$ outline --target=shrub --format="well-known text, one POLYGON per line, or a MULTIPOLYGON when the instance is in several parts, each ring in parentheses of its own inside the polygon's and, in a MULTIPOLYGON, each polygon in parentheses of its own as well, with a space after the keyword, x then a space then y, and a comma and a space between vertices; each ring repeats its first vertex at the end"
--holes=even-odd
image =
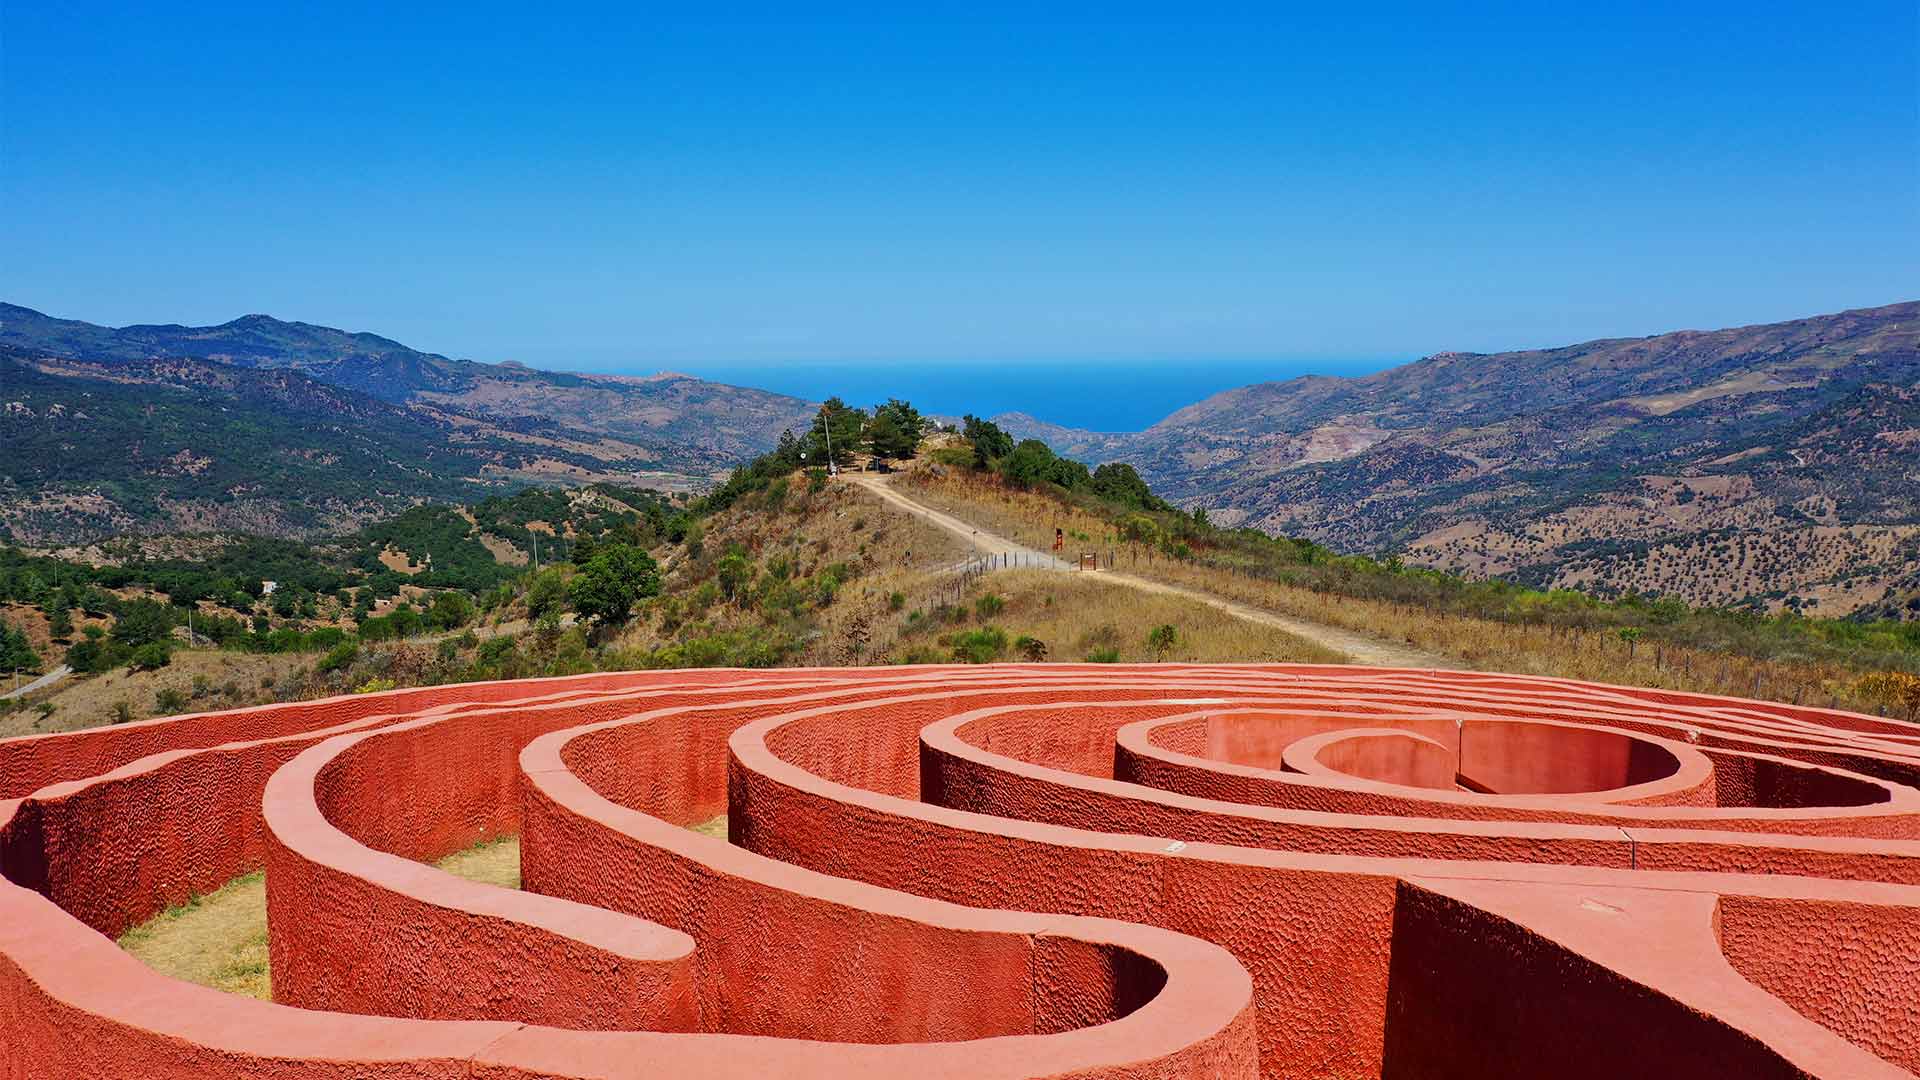
POLYGON ((1000 628, 990 626, 959 633, 952 638, 953 657, 956 661, 974 664, 991 663, 1003 657, 1008 645, 1008 635, 1000 628))
POLYGON ((1015 648, 1026 661, 1034 663, 1044 662, 1048 655, 1048 648, 1045 642, 1032 636, 1023 635, 1015 641, 1015 648))
POLYGON ((1147 647, 1158 656, 1163 656, 1170 651, 1177 644, 1178 634, 1176 627, 1170 624, 1162 624, 1152 629, 1147 636, 1147 647))
POLYGON ((930 461, 946 467, 963 470, 973 468, 976 463, 975 452, 969 448, 950 446, 935 449, 927 455, 930 461))
POLYGON ((553 567, 536 574, 527 588, 525 601, 529 619, 535 619, 550 610, 557 611, 563 606, 567 598, 566 578, 563 572, 553 567))
POLYGON ((1111 623, 1105 623, 1089 631, 1082 636, 1079 643, 1082 648, 1100 650, 1112 650, 1116 652, 1122 640, 1119 629, 1111 623))
POLYGON ((1085 661, 1091 663, 1119 663, 1119 651, 1112 647, 1100 647, 1091 650, 1086 654, 1085 661))
POLYGON ((65 662, 79 674, 93 674, 103 672, 112 668, 123 662, 129 650, 106 639, 98 626, 89 626, 81 640, 73 644, 67 651, 65 662))
POLYGON ((153 641, 134 649, 129 658, 129 668, 136 671, 155 670, 167 666, 171 659, 171 652, 167 645, 160 641, 153 641))
POLYGON ((788 479, 784 477, 779 477, 770 482, 766 487, 763 498, 763 506, 770 512, 776 512, 784 507, 788 493, 789 487, 788 479))
POLYGON ((504 634, 489 639, 480 644, 477 655, 477 661, 482 664, 493 665, 500 663, 503 659, 515 653, 516 649, 515 635, 504 634))
POLYGON ((133 719, 132 707, 128 701, 122 700, 114 703, 111 708, 109 722, 113 724, 123 724, 129 722, 133 719))
POLYGON ((753 566, 744 549, 736 545, 720 558, 716 566, 716 575, 722 595, 729 601, 735 601, 743 593, 753 574, 753 566))
POLYGON ((762 629, 747 629, 692 638, 656 649, 638 658, 637 666, 655 669, 672 668, 720 667, 766 668, 776 666, 797 644, 777 631, 762 629))
POLYGON ((464 592, 448 591, 438 595, 427 617, 428 624, 440 630, 451 630, 466 625, 475 615, 475 606, 464 592))
POLYGON ((397 683, 393 678, 375 678, 368 680, 355 688, 355 693, 366 694, 386 691, 396 689, 397 683))
POLYGON ((716 582, 710 580, 701 583, 699 587, 695 589, 688 599, 690 615, 697 615, 703 613, 714 605, 720 598, 720 588, 716 582))
POLYGON ((1901 672, 1876 672, 1860 678, 1856 685, 1856 693, 1870 702, 1904 714, 1909 720, 1920 716, 1920 676, 1901 672))
POLYGON ((1004 598, 996 594, 989 593, 978 598, 975 604, 975 611, 977 618, 983 622, 997 615, 1004 610, 1005 604, 1004 598))
POLYGON ((903 610, 906 602, 906 597, 904 593, 899 591, 892 592, 888 599, 888 606, 890 611, 897 612, 903 610))
POLYGON ((343 641, 332 647, 315 665, 316 673, 325 674, 345 669, 357 659, 359 654, 359 645, 353 642, 343 641))
POLYGON ((161 715, 170 715, 180 713, 187 705, 187 696, 177 688, 165 687, 157 691, 155 697, 156 712, 161 715))

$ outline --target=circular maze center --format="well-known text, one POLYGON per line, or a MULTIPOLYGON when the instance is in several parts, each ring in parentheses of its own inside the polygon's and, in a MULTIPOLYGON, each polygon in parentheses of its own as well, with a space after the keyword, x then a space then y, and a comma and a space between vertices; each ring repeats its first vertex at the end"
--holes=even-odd
POLYGON ((1392 785, 1433 790, 1454 790, 1486 795, 1568 795, 1601 802, 1652 796, 1682 772, 1683 758, 1697 759, 1697 776, 1706 777, 1711 769, 1700 755, 1650 739, 1591 727, 1520 721, 1441 721, 1426 725, 1388 728, 1374 727, 1309 736, 1289 746, 1281 756, 1286 769, 1307 774, 1335 774, 1392 785))

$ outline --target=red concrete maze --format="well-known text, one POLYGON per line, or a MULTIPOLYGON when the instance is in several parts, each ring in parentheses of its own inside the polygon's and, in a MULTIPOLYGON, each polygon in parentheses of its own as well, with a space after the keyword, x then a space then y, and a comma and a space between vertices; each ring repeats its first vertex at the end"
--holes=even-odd
POLYGON ((1920 727, 1841 711, 1533 677, 1333 666, 1013 666, 647 672, 402 690, 0 740, 0 1078, 289 1078, 992 1077, 1896 1077, 1920 1067, 1920 727), (162 910, 264 868, 273 1002, 233 995, 160 975, 113 941, 162 910), (431 865, 480 841, 518 836, 522 890, 465 880, 431 865), (726 814, 725 841, 683 827, 726 814))

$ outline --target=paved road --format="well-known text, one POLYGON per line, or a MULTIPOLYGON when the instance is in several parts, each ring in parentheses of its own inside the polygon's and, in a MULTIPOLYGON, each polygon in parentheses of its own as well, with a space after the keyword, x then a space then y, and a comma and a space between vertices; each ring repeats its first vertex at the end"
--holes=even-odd
MULTIPOLYGON (((1446 657, 1408 645, 1231 601, 1197 590, 1160 582, 1117 571, 1098 571, 1100 579, 1145 591, 1191 599, 1250 622, 1274 627, 1346 655, 1348 662, 1379 666, 1422 668, 1450 668, 1458 666, 1446 657)), ((1020 544, 912 499, 878 476, 851 474, 847 478, 890 504, 974 543, 982 554, 1014 554, 1017 562, 1044 568, 1064 570, 1073 569, 1068 562, 1020 544)))
POLYGON ((41 688, 52 685, 62 680, 72 673, 72 668, 63 664, 16 689, 0 693, 0 701, 25 695, 41 688))

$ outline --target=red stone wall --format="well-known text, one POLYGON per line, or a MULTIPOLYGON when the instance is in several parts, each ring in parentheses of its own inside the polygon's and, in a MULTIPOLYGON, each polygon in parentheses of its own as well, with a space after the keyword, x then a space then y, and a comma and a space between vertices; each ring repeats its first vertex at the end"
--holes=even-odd
POLYGON ((0 745, 0 1077, 638 1077, 645 1076, 1179 1077, 1904 1076, 1920 1062, 1920 730, 1882 719, 1765 703, 1515 676, 1334 667, 1015 665, 980 668, 651 673, 436 688, 186 717, 0 745), (162 978, 107 938, 172 903, 264 866, 276 1003, 243 1000, 162 978), (459 881, 428 864, 481 839, 521 836, 523 892, 459 881), (1367 739, 1426 738, 1471 785, 1361 751, 1367 739), (726 811, 731 844, 681 828, 726 811))

